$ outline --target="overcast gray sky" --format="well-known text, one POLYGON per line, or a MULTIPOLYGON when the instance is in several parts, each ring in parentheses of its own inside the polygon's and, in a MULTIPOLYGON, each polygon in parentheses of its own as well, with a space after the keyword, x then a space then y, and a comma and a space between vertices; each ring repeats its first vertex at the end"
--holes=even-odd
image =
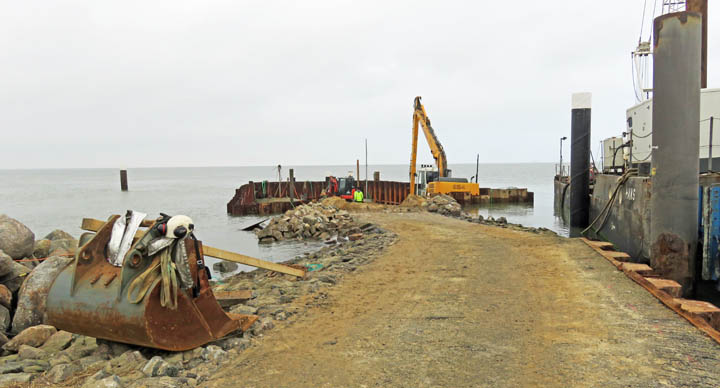
MULTIPOLYGON (((593 152, 601 139, 623 131, 625 109, 634 104, 630 56, 637 43, 643 7, 642 0, 494 1, 143 1, 0 1, 0 168, 196 166, 351 164, 363 155, 363 140, 368 138, 370 163, 408 163, 413 97, 420 95, 451 163, 474 162, 477 152, 482 162, 551 162, 557 160, 559 136, 569 135, 571 93, 585 91, 593 92, 593 152)), ((720 31, 720 9, 710 4, 709 87, 720 87, 720 31)), ((420 161, 431 161, 426 144, 420 143, 420 161)))

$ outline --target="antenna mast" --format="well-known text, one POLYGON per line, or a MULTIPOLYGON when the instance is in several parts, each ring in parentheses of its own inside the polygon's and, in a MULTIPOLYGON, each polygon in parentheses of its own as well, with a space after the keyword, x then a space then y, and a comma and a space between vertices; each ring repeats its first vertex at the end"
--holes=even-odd
MULTIPOLYGON (((637 102, 645 101, 651 97, 652 89, 652 76, 651 72, 652 54, 652 31, 649 32, 647 37, 643 38, 643 32, 646 22, 645 17, 647 9, 647 0, 643 10, 643 18, 641 24, 640 36, 638 40, 638 47, 631 53, 632 61, 632 75, 635 95, 637 102)), ((701 76, 701 88, 707 88, 707 22, 708 8, 707 0, 663 0, 660 9, 661 15, 677 12, 688 11, 697 12, 701 14, 703 18, 701 76)), ((651 30, 654 22, 657 5, 657 1, 654 1, 652 7, 652 18, 648 21, 651 30)))

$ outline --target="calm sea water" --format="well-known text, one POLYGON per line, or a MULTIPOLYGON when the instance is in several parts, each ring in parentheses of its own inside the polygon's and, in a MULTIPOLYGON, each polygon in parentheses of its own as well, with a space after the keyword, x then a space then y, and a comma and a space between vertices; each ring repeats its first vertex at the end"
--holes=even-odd
MULTIPOLYGON (((232 198, 235 189, 251 180, 277 180, 277 167, 262 167, 154 168, 128 169, 129 192, 121 192, 119 186, 119 171, 115 169, 0 170, 0 212, 17 219, 32 229, 38 240, 54 229, 62 229, 78 237, 82 218, 89 217, 105 220, 110 214, 120 214, 129 209, 141 211, 154 218, 161 212, 169 214, 186 214, 195 221, 196 234, 205 244, 273 261, 287 260, 302 252, 318 247, 318 243, 290 242, 268 245, 259 245, 253 233, 240 231, 241 227, 260 218, 251 216, 235 217, 226 214, 226 204, 232 198)), ((553 213, 553 181, 554 167, 552 163, 536 164, 481 164, 479 170, 480 187, 526 187, 535 193, 535 206, 515 205, 488 207, 473 210, 485 216, 504 216, 511 222, 535 227, 543 226, 567 235, 567 229, 553 213)), ((294 168, 296 180, 323 180, 326 175, 343 176, 354 170, 356 166, 284 166, 282 170, 285 180, 288 168, 294 168)), ((370 165, 368 169, 371 178, 373 171, 380 171, 381 179, 407 181, 407 165, 370 165)), ((475 175, 475 164, 450 165, 455 177, 469 177, 475 175)), ((361 165, 361 178, 365 177, 365 168, 361 165)))

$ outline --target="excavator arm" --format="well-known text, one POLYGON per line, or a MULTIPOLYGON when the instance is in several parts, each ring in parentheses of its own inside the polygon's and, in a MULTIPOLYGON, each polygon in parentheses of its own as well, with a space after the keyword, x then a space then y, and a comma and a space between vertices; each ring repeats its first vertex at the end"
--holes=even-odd
POLYGON ((447 174, 447 161, 445 152, 432 127, 424 107, 421 102, 421 97, 417 96, 414 101, 413 125, 412 132, 412 143, 410 167, 410 194, 416 194, 415 176, 416 172, 417 146, 419 126, 422 126, 425 137, 437 166, 438 166, 438 172, 440 177, 445 177, 447 174))

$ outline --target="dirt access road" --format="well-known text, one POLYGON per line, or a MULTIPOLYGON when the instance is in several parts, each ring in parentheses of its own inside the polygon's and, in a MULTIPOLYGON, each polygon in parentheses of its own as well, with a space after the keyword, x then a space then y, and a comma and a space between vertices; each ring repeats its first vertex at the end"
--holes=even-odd
MULTIPOLYGON (((720 346, 665 307, 580 241, 562 238, 549 234, 537 234, 475 224, 427 213, 375 214, 361 216, 397 233, 400 239, 373 262, 346 276, 338 286, 327 289, 327 298, 302 316, 278 326, 202 385, 210 387, 449 387, 583 386, 596 387, 720 386, 720 346)), ((318 303, 311 297, 298 303, 318 303)))

